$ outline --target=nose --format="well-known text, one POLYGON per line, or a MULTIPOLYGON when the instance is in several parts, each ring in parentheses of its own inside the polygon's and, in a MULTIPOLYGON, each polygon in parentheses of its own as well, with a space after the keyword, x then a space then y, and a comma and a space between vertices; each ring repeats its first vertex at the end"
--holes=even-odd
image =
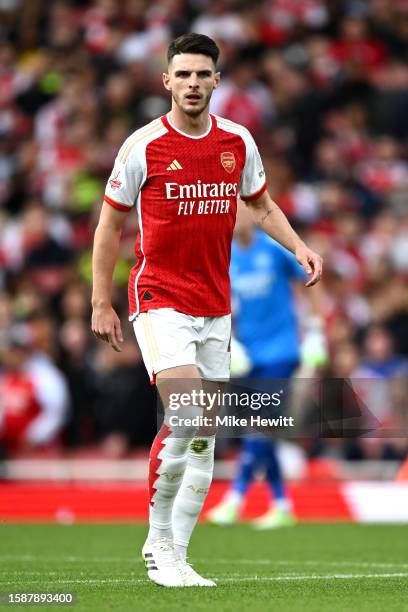
POLYGON ((197 73, 193 72, 192 72, 189 79, 189 88, 197 88, 198 86, 198 78, 197 73))

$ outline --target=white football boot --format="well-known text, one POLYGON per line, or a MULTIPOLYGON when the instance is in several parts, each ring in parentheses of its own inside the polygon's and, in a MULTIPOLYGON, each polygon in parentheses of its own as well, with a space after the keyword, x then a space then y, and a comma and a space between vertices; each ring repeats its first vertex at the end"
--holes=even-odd
POLYGON ((218 585, 213 581, 205 578, 200 575, 194 570, 190 564, 183 560, 179 559, 179 564, 185 587, 191 587, 195 586, 202 587, 215 587, 218 585))
POLYGON ((186 586, 184 576, 181 570, 181 565, 178 557, 175 552, 172 540, 166 537, 162 537, 156 541, 146 542, 143 547, 142 554, 149 579, 159 585, 166 587, 181 587, 186 586))

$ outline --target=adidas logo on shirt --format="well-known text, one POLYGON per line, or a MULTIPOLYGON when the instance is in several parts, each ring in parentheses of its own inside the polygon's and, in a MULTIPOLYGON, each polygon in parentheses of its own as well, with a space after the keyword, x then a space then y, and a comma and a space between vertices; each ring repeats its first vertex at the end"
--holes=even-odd
POLYGON ((174 159, 171 163, 167 168, 166 170, 168 171, 173 170, 179 170, 183 169, 181 165, 177 160, 178 159, 174 159))

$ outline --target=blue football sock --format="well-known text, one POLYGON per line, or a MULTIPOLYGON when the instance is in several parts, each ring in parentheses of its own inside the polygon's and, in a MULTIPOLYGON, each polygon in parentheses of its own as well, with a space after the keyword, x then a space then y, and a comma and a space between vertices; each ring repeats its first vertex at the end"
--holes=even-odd
POLYGON ((233 490, 244 496, 253 480, 255 471, 261 467, 263 463, 264 453, 264 439, 260 437, 247 437, 243 439, 243 444, 240 456, 238 473, 233 485, 233 490))
POLYGON ((264 456, 264 462, 266 470, 266 479, 273 493, 275 501, 286 499, 286 492, 279 460, 277 452, 276 442, 270 439, 265 439, 264 456))

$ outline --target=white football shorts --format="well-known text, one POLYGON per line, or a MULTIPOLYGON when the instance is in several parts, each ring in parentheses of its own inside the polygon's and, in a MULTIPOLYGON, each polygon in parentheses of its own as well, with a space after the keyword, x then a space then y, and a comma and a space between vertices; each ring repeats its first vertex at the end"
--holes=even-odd
POLYGON ((230 359, 231 315, 212 317, 200 317, 188 315, 171 308, 158 308, 138 315, 133 323, 137 341, 139 345, 146 368, 152 382, 160 371, 178 366, 191 364, 196 365, 202 379, 213 381, 224 381, 229 379, 230 359))

